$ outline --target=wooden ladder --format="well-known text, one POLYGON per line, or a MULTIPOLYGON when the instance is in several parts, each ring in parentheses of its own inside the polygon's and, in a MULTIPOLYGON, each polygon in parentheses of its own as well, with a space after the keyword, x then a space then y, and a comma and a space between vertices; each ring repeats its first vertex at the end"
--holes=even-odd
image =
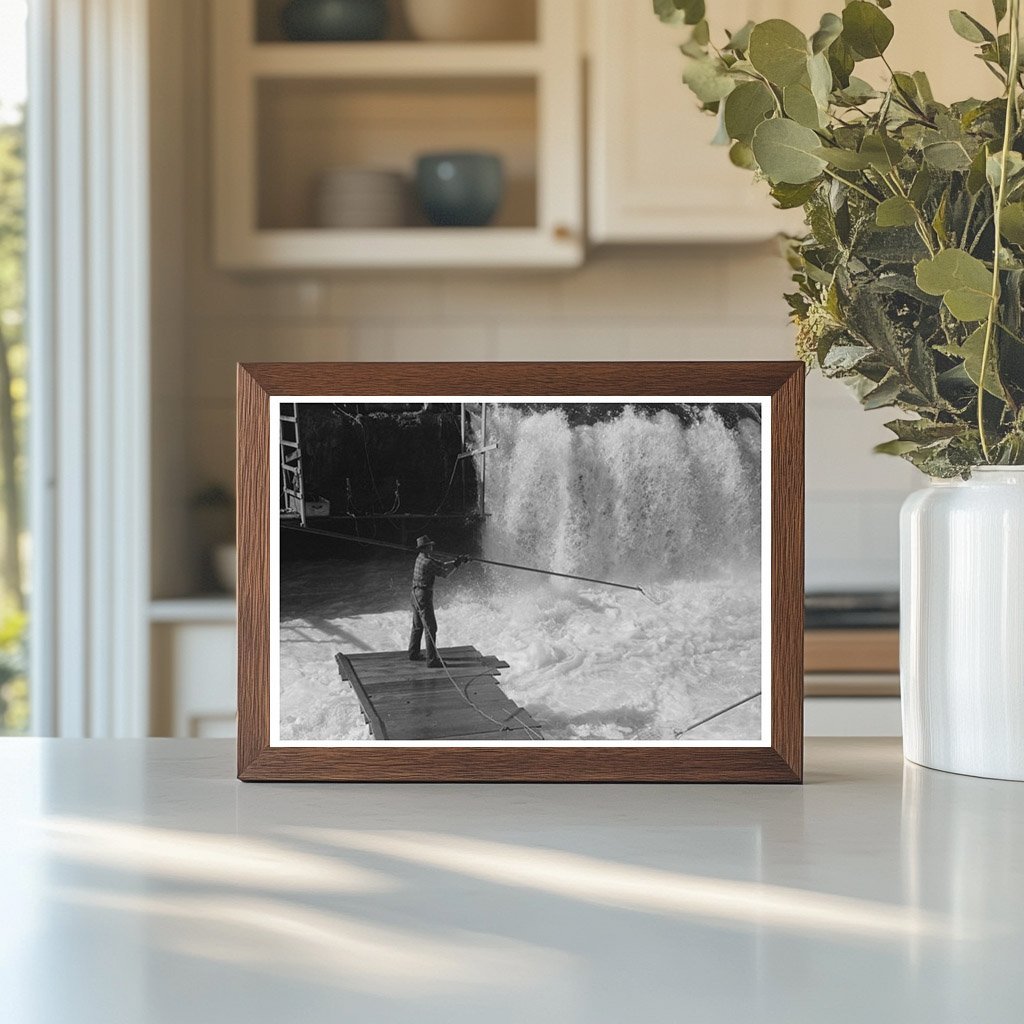
POLYGON ((306 526, 306 507, 304 497, 302 466, 302 455, 299 440, 299 430, 297 404, 293 402, 280 402, 280 444, 282 515, 293 515, 297 513, 302 526, 306 526))

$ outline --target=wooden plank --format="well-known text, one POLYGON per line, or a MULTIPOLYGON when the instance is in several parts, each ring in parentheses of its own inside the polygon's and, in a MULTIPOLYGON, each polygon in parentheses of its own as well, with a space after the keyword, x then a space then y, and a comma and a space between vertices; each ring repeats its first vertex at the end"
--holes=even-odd
MULTIPOLYGON (((386 652, 367 652, 348 655, 349 659, 354 663, 385 661, 396 660, 394 661, 408 660, 408 650, 398 650, 386 652)), ((468 645, 456 647, 440 648, 440 655, 446 659, 450 656, 463 655, 470 653, 479 658, 484 656, 475 647, 468 645)))
POLYGON ((360 678, 366 685, 390 682, 408 682, 457 679, 465 679, 477 676, 495 678, 500 672, 500 667, 480 664, 453 666, 447 672, 443 669, 415 669, 406 664, 389 672, 359 669, 360 678))
POLYGON ((408 661, 406 652, 377 652, 349 657, 340 652, 336 657, 340 673, 352 686, 373 736, 377 739, 412 739, 479 738, 491 742, 513 739, 531 739, 540 734, 540 726, 531 715, 503 692, 493 676, 507 664, 492 656, 483 656, 472 647, 454 651, 441 649, 451 665, 450 676, 443 668, 432 670, 408 661))
POLYGON ((442 715, 461 715, 485 717, 481 713, 494 717, 515 713, 520 707, 504 695, 482 702, 468 703, 452 690, 447 693, 436 693, 423 698, 413 697, 402 700, 374 703, 375 711, 386 724, 404 718, 419 716, 426 718, 442 715))
POLYGON ((428 700, 396 701, 375 701, 375 708, 390 735, 394 723, 418 717, 423 718, 440 714, 454 714, 478 715, 484 719, 497 718, 503 722, 508 716, 518 715, 521 721, 531 726, 540 724, 527 711, 505 697, 492 697, 486 700, 474 699, 471 707, 452 693, 452 699, 445 697, 436 697, 428 700))
MULTIPOLYGON (((360 668, 407 664, 419 664, 426 660, 424 651, 421 658, 415 659, 409 658, 406 652, 390 654, 385 658, 375 658, 369 655, 356 655, 354 663, 360 668)), ((472 647, 453 651, 441 650, 440 655, 443 660, 450 663, 456 662, 481 661, 489 659, 498 660, 494 655, 483 655, 472 647)))
POLYGON ((374 738, 382 740, 389 738, 383 722, 375 709, 373 704, 362 685, 357 674, 348 658, 340 652, 335 655, 340 674, 350 682, 357 696, 374 738))
MULTIPOLYGON (((375 703, 392 700, 423 696, 439 692, 454 692, 451 682, 446 679, 440 680, 410 680, 364 684, 368 694, 375 703)), ((459 683, 459 689, 471 696, 478 695, 485 698, 488 694, 506 696, 491 676, 475 680, 459 683)))
MULTIPOLYGON (((353 663, 362 678, 366 678, 371 674, 397 674, 412 677, 434 673, 444 674, 445 666, 430 668, 425 661, 413 661, 403 659, 397 662, 353 663)), ((444 660, 449 672, 464 671, 470 669, 483 669, 496 672, 507 666, 507 663, 500 662, 496 659, 490 660, 478 658, 464 657, 444 660)))

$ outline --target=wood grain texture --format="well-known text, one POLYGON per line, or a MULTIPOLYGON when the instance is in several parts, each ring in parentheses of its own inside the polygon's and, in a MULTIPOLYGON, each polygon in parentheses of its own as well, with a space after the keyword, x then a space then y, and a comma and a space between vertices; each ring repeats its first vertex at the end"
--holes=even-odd
POLYGON ((267 393, 255 376, 240 365, 237 372, 237 397, 236 526, 238 542, 238 615, 237 622, 238 711, 237 752, 240 777, 268 747, 270 714, 269 703, 270 627, 269 555, 270 502, 269 485, 269 409, 267 393))
POLYGON ((803 433, 804 367, 798 362, 648 362, 640 363, 360 363, 244 364, 238 369, 239 712, 238 733, 238 776, 245 781, 703 782, 707 783, 798 782, 802 779, 803 723, 803 433), (772 734, 770 747, 561 747, 540 743, 518 748, 499 743, 469 747, 271 747, 269 743, 269 537, 271 504, 269 470, 269 396, 462 395, 478 396, 697 395, 767 396, 771 398, 772 734))

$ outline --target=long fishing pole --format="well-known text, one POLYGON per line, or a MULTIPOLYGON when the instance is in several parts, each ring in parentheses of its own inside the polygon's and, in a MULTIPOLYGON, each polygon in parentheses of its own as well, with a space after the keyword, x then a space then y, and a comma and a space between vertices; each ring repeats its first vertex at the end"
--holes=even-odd
MULTIPOLYGON (((523 571, 598 584, 638 592, 647 596, 641 586, 586 577, 533 567, 497 561, 469 555, 462 555, 466 560, 523 571)), ((304 533, 309 533, 365 545, 387 548, 415 555, 417 549, 396 543, 370 539, 304 526, 281 523, 282 528, 304 533)), ((454 552, 440 551, 444 554, 458 554, 454 552)))

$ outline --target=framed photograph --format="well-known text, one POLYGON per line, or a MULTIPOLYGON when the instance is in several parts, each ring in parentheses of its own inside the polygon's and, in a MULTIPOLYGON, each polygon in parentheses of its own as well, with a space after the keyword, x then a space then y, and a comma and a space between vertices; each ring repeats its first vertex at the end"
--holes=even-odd
POLYGON ((803 365, 797 362, 639 363, 410 363, 247 364, 238 367, 238 772, 240 780, 381 781, 800 782, 802 774, 803 516, 803 365))

